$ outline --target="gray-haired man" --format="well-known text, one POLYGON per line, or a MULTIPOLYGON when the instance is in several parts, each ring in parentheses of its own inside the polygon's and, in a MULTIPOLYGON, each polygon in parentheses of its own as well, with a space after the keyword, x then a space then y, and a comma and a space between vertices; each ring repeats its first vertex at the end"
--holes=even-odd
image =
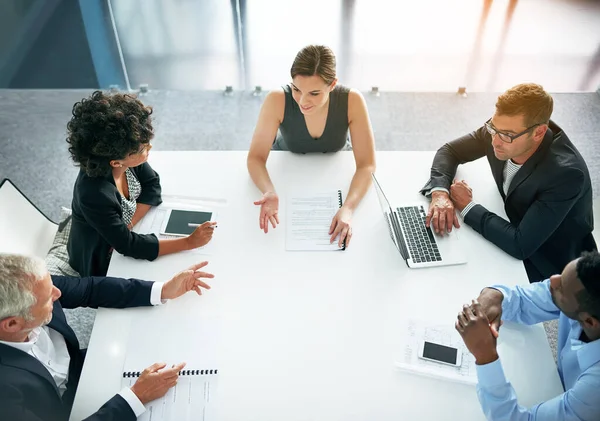
MULTIPOLYGON (((63 308, 90 307, 124 308, 129 307, 159 305, 165 300, 176 298, 192 290, 201 295, 201 288, 211 288, 199 278, 213 278, 212 274, 199 271, 207 262, 197 264, 179 273, 166 283, 106 277, 75 278, 50 275, 41 259, 19 255, 0 254, 0 406, 4 419, 26 421, 48 420, 55 421, 68 420, 84 360, 84 355, 73 331, 66 321, 63 308)), ((124 420, 135 420, 145 409, 143 404, 162 396, 177 382, 178 374, 185 364, 183 363, 171 368, 165 368, 164 364, 155 364, 147 368, 132 388, 125 388, 109 400, 94 414, 86 419, 91 421, 124 420)))

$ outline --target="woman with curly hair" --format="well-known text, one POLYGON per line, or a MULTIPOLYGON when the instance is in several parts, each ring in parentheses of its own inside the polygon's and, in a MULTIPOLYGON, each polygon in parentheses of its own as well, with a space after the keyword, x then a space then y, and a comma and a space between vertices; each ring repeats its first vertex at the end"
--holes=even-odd
POLYGON ((213 235, 213 222, 203 224, 187 237, 178 239, 158 239, 154 234, 142 235, 131 231, 132 227, 148 212, 151 206, 157 206, 162 202, 159 176, 146 161, 152 146, 150 142, 154 135, 151 119, 152 110, 132 95, 118 93, 110 95, 97 90, 90 97, 74 104, 72 117, 67 126, 69 151, 74 162, 81 168, 74 186, 72 208, 72 225, 68 243, 69 265, 82 276, 106 276, 113 249, 124 255, 140 259, 153 260, 158 256, 195 248, 207 244, 213 235))

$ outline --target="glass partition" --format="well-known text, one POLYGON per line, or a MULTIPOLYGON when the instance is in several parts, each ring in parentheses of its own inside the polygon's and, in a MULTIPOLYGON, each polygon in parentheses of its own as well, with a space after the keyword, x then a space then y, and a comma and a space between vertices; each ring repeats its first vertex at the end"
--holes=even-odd
POLYGON ((157 0, 136 0, 120 1, 110 0, 120 43, 131 86, 135 89, 141 84, 147 84, 152 89, 171 89, 175 90, 198 89, 223 89, 227 84, 240 89, 241 80, 234 28, 234 15, 231 2, 220 0, 185 1, 157 0))

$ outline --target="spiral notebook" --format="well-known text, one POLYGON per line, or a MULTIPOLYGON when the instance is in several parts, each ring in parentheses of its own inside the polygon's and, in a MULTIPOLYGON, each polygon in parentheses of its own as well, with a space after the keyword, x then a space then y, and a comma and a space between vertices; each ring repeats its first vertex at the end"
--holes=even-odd
MULTIPOLYGON (((215 386, 218 373, 217 369, 195 369, 188 370, 187 367, 180 371, 177 384, 167 392, 165 396, 145 404, 146 410, 138 419, 145 421, 208 421, 215 420, 214 407, 211 403, 215 390, 215 386)), ((122 387, 132 387, 142 372, 123 372, 122 387)))
POLYGON ((343 203, 341 189, 328 192, 304 195, 300 194, 289 195, 287 199, 286 238, 286 250, 291 251, 336 251, 345 249, 345 244, 339 247, 337 239, 331 244, 329 231, 333 218, 341 207, 343 203))
POLYGON ((137 380, 144 369, 157 362, 163 362, 169 366, 186 361, 186 365, 180 372, 178 382, 165 396, 145 404, 146 410, 138 419, 145 421, 212 421, 216 420, 215 405, 219 373, 218 360, 218 320, 206 319, 199 320, 195 318, 181 319, 177 326, 170 325, 169 318, 161 317, 161 311, 148 314, 139 314, 132 322, 132 329, 127 348, 127 353, 123 367, 121 387, 131 387, 137 380))

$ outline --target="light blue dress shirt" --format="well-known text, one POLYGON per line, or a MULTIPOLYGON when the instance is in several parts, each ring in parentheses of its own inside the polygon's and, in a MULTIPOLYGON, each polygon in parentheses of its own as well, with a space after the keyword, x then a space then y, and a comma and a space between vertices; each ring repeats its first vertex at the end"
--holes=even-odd
POLYGON ((558 357, 558 369, 565 393, 531 408, 519 406, 514 389, 505 376, 500 359, 485 365, 477 366, 478 383, 477 392, 483 410, 488 420, 493 421, 600 421, 600 339, 587 343, 580 340, 582 329, 579 323, 566 317, 553 303, 549 287, 549 280, 522 287, 509 288, 502 286, 493 286, 504 294, 503 307, 503 320, 530 325, 553 319, 559 318, 558 357))

